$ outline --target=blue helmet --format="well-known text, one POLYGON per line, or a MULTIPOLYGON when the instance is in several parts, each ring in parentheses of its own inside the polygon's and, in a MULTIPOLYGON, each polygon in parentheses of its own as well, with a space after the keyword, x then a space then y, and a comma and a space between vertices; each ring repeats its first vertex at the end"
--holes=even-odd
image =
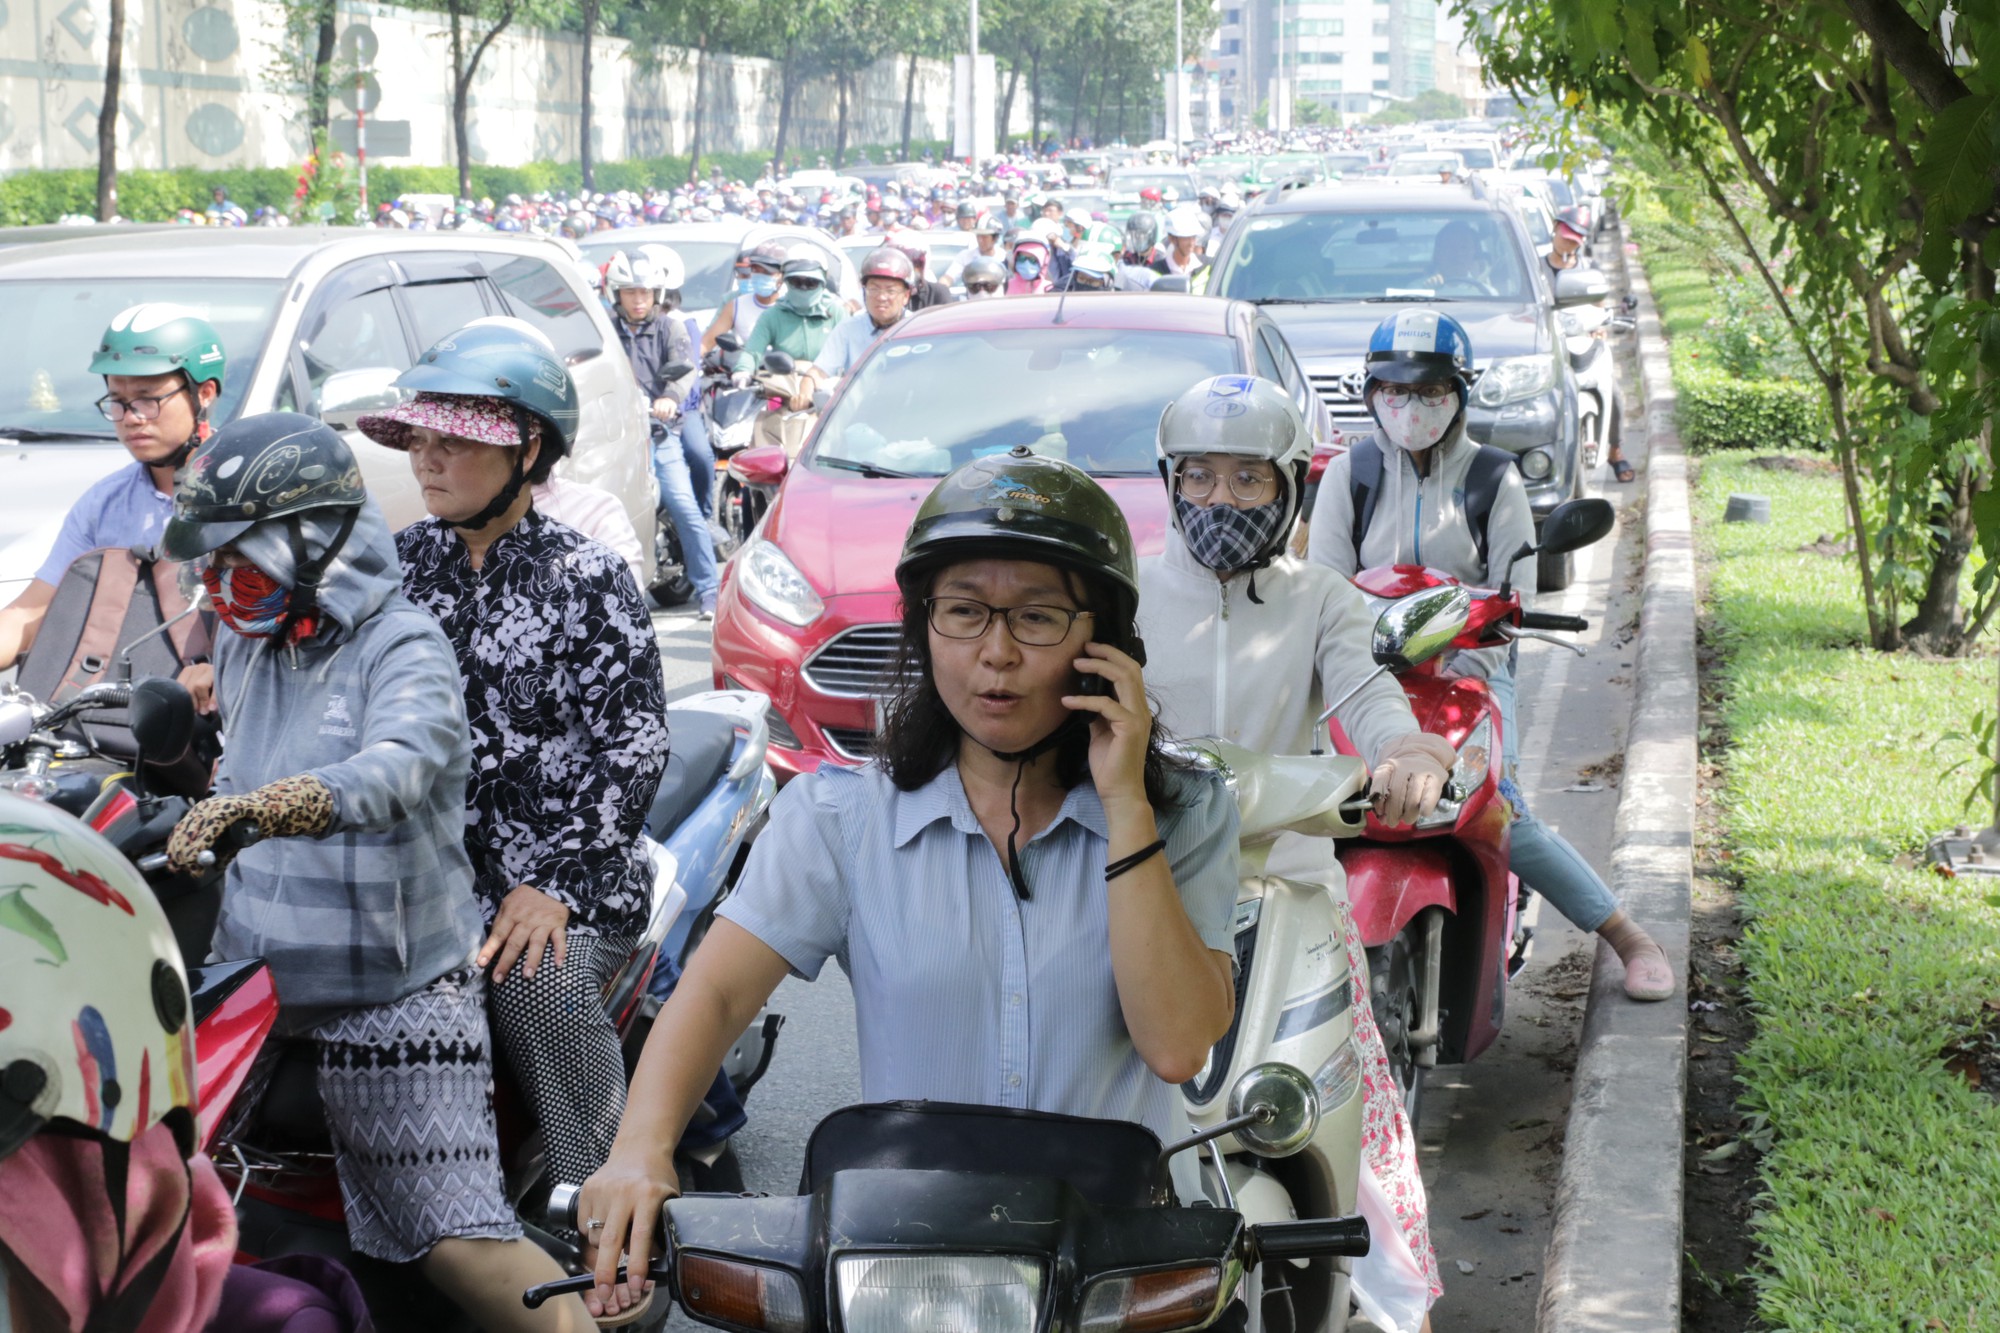
POLYGON ((1459 384, 1462 396, 1470 381, 1471 344, 1464 327, 1451 316, 1432 310, 1413 308, 1401 310, 1378 325, 1371 336, 1365 364, 1369 383, 1411 384, 1452 380, 1459 384))

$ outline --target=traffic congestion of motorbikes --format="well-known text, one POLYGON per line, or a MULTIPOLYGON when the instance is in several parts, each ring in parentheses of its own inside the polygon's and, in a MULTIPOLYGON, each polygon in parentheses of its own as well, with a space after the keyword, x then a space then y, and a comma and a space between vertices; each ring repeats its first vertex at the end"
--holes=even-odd
MULTIPOLYGON (((43 534, 0 625, 0 993, 0 1329, 661 1328, 671 1316, 732 1330, 1425 1330, 1443 1293, 1415 1145, 1427 1072, 1490 1050, 1531 947, 1533 898, 1611 944, 1634 1003, 1677 993, 1667 958, 1517 784, 1517 645, 1589 628, 1534 606, 1615 523, 1591 485, 1629 482, 1613 343, 1632 323, 1589 258, 1609 224, 1606 162, 1559 156, 1518 126, 1470 123, 1015 154, 992 162, 830 166, 612 195, 382 202, 364 252, 337 230, 299 242, 296 293, 324 286, 282 338, 191 287, 127 297, 2 403, 9 447, 94 438, 106 463, 43 534), (733 1146, 785 1029, 772 992, 835 959, 853 987, 863 1099, 816 1126, 795 1193, 749 1194, 733 1146), (713 689, 667 701, 655 613, 712 626, 713 689), (480 293, 446 321, 424 254, 484 233, 502 247, 451 274, 480 293), (1539 330, 1526 350, 1492 344, 1502 326, 1539 330), (533 284, 503 261, 549 253, 533 284)), ((63 261, 62 240, 0 255, 0 292, 63 261)))

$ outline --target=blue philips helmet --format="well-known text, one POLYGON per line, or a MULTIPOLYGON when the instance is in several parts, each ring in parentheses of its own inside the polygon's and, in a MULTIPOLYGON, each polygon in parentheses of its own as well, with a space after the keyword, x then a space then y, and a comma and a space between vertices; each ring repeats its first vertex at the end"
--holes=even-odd
POLYGON ((1471 345, 1464 327, 1447 314, 1420 308, 1403 309, 1378 325, 1371 336, 1365 363, 1369 383, 1410 384, 1456 380, 1462 398, 1470 380, 1471 345))

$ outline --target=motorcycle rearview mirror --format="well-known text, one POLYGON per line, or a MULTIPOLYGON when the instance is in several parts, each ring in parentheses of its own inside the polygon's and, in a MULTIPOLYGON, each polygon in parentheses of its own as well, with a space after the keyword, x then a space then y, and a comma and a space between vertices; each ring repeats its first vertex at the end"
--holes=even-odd
POLYGON ((667 380, 679 379, 697 372, 697 367, 686 362, 673 362, 664 366, 661 373, 663 378, 667 380))
POLYGON ((196 722, 196 710, 189 690, 170 677, 150 677, 133 686, 127 716, 127 725, 146 763, 153 765, 172 765, 185 756, 192 741, 196 722))
POLYGON ((1231 1088, 1228 1105, 1231 1120, 1243 1117, 1248 1121, 1234 1131, 1241 1144, 1260 1157, 1275 1158, 1287 1157, 1303 1149, 1311 1140, 1319 1124, 1321 1109, 1312 1079, 1296 1067, 1280 1062, 1266 1062, 1248 1069, 1231 1088))
POLYGON ((1373 632, 1371 646, 1374 661, 1393 671, 1407 670, 1441 653, 1465 629, 1471 613, 1471 591, 1459 585, 1442 585, 1399 598, 1382 611, 1373 632))
POLYGON ((1615 525, 1616 515, 1612 505, 1606 500, 1596 496, 1565 501, 1554 508, 1543 521, 1539 550, 1546 553, 1566 553, 1593 544, 1609 533, 1615 525))
POLYGON ((715 344, 718 349, 728 354, 733 355, 741 352, 744 347, 743 339, 736 333, 732 331, 719 335, 715 344))
POLYGON ((796 373, 796 361, 791 355, 775 347, 766 352, 761 365, 765 371, 775 374, 788 375, 796 373))

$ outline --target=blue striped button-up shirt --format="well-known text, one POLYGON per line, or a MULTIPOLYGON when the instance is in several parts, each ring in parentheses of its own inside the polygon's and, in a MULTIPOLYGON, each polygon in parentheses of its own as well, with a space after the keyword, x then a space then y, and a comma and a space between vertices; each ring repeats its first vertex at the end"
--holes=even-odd
MULTIPOLYGON (((1123 1019, 1111 964, 1108 928, 1108 828, 1102 804, 1088 780, 1069 792, 1055 820, 1019 850, 1032 898, 1022 902, 968 802, 955 765, 918 791, 900 792, 878 767, 828 768, 796 779, 781 793, 747 863, 740 888, 718 911, 759 938, 809 981, 832 956, 850 977, 855 997, 863 1097, 870 1101, 931 1099, 1136 1121, 1168 1141, 1186 1131, 1179 1089, 1155 1076, 1136 1051, 1123 1019)), ((1183 905, 1202 941, 1213 950, 1231 950, 1230 920, 1237 889, 1238 812, 1219 775, 1194 771, 1175 778, 1181 805, 1156 812, 1183 905)))

